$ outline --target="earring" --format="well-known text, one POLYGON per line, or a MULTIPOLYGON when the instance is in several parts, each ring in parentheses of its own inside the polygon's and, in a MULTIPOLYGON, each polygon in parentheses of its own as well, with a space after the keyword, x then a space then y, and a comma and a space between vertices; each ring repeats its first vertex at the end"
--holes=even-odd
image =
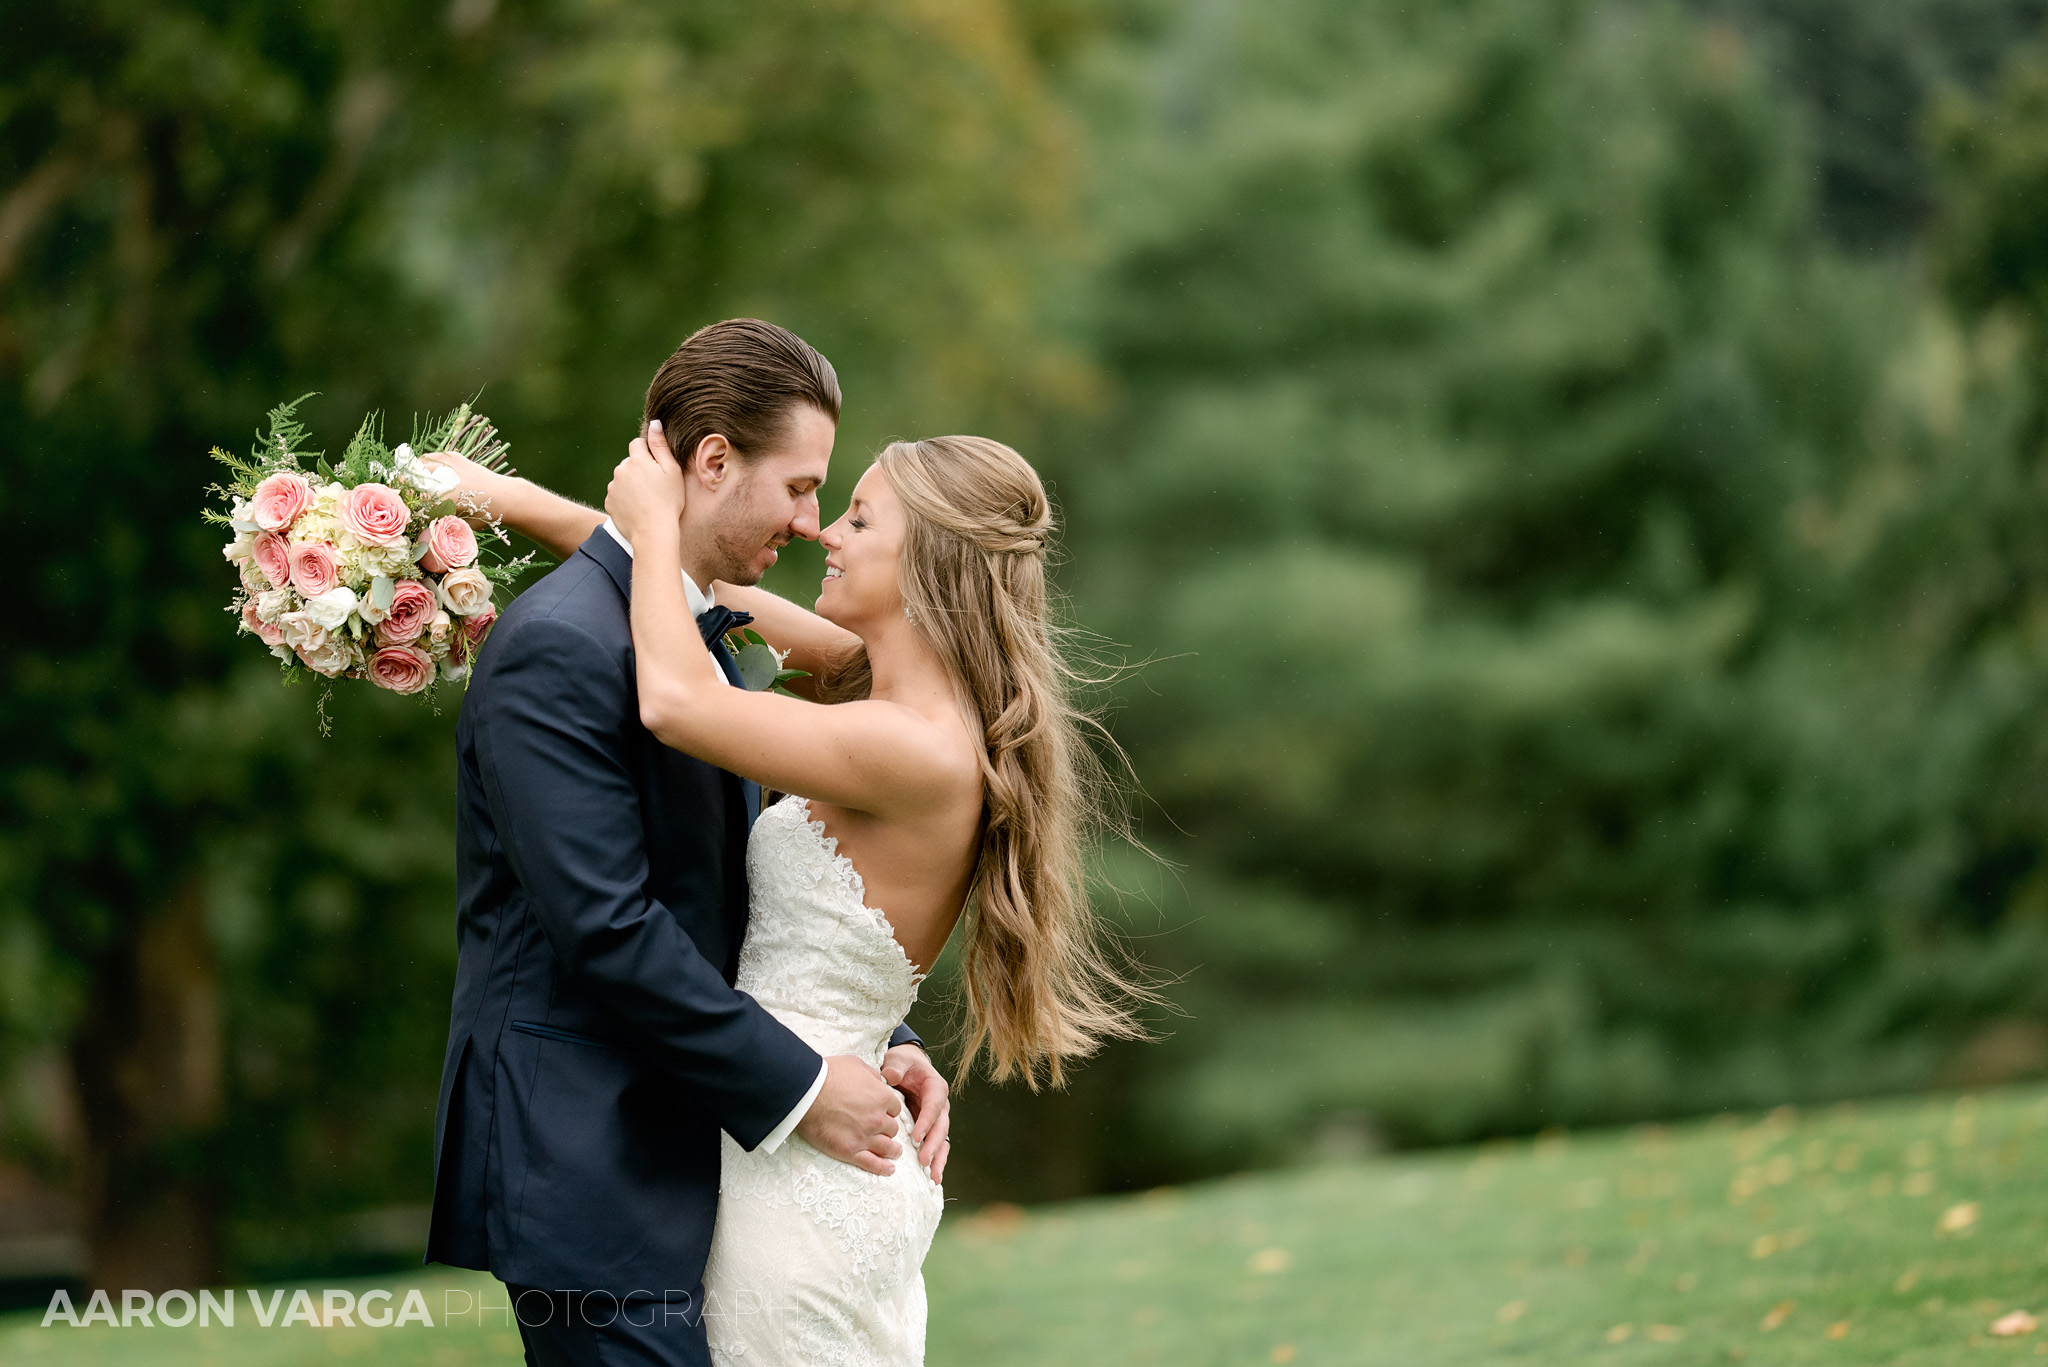
POLYGON ((916 620, 915 616, 909 604, 905 603, 903 609, 904 616, 907 621, 914 624, 916 620))

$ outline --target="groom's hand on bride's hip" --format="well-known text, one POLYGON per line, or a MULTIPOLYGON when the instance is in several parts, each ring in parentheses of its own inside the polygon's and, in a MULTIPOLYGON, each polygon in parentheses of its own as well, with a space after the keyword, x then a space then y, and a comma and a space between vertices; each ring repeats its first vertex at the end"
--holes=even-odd
POLYGON ((839 1055, 826 1058, 827 1076, 822 1089, 797 1126, 797 1133, 822 1153, 879 1175, 890 1175, 903 1148, 896 1138, 903 1100, 879 1071, 857 1056, 839 1055))

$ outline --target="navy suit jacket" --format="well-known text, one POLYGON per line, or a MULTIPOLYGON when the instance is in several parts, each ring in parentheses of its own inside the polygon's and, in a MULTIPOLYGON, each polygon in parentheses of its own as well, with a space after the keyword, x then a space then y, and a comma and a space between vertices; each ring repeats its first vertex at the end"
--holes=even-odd
POLYGON ((820 1056, 733 983, 746 920, 745 844, 759 792, 730 773, 664 746, 640 724, 629 618, 631 557, 601 528, 579 551, 509 606, 479 654, 458 722, 458 969, 436 1121, 434 1209, 426 1261, 491 1271, 508 1284, 588 1291, 699 1291, 718 1199, 721 1129, 751 1150, 802 1100, 819 1073, 820 1056))

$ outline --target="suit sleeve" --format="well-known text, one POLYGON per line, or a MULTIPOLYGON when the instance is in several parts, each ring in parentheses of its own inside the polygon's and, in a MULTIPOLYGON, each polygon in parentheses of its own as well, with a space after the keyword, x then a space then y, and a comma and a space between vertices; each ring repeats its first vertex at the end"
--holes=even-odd
POLYGON ((921 1048, 925 1047, 924 1042, 905 1022, 897 1026, 889 1039, 888 1046, 892 1048, 905 1043, 914 1044, 921 1048))
POLYGON ((644 1053, 705 1103, 724 1129, 745 1148, 753 1149, 802 1098, 820 1072, 821 1057, 749 996, 731 988, 663 905, 645 894, 648 866, 638 790, 625 761, 628 728, 637 720, 637 705, 621 664, 582 628, 558 618, 522 620, 499 648, 474 733, 485 795, 506 855, 564 972, 588 984, 644 1053))

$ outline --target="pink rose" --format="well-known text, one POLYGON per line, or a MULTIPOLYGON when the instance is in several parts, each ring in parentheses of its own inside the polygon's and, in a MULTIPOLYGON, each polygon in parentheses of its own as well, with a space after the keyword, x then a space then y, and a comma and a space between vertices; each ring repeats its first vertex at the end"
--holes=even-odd
POLYGON ((450 515, 434 520, 426 534, 427 549, 419 563, 424 570, 437 574, 470 565, 477 558, 478 548, 473 530, 463 518, 450 515))
POLYGON ((434 593, 422 581, 409 579, 397 582, 384 619, 377 624, 376 632, 379 642, 387 646, 409 644, 419 636, 436 610, 434 593))
POLYGON ((417 693, 427 687, 434 678, 434 663, 427 654, 410 645, 389 645, 378 650, 370 659, 367 670, 368 676, 376 685, 401 694, 417 693))
POLYGON ((252 557, 257 567, 268 581, 268 588, 283 588, 290 580, 289 544, 283 535, 273 531, 263 531, 255 538, 252 557))
POLYGON ((289 578, 294 587, 306 598, 316 597, 334 588, 338 581, 338 558, 335 549, 326 542, 299 542, 288 549, 289 578))
POLYGON ((268 647, 280 644, 284 638, 284 631, 279 625, 261 620, 256 600, 252 598, 244 601, 240 612, 244 629, 258 636, 268 647))
POLYGON ((364 483, 346 491, 338 501, 337 514, 343 525, 365 546, 397 547, 407 544, 407 528, 411 515, 401 496, 393 489, 378 483, 364 483))
POLYGON ((257 488, 249 506, 251 518, 262 530, 274 532, 288 527, 310 505, 312 497, 311 487, 303 476, 292 472, 279 472, 262 481, 257 488))
POLYGON ((460 619, 461 627, 451 643, 451 656, 459 662, 465 662, 471 659, 482 643, 498 614, 495 609, 487 608, 483 612, 460 619))

